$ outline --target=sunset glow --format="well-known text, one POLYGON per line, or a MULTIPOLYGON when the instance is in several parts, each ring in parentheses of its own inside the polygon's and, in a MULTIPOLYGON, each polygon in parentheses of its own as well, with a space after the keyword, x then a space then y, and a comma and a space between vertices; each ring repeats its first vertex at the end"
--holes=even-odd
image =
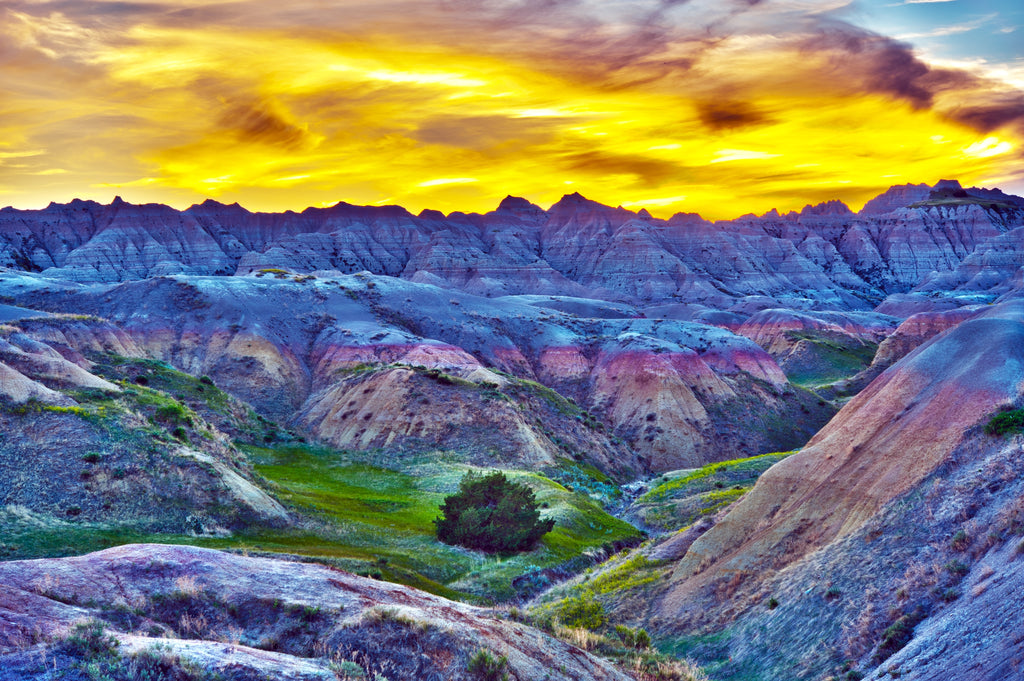
POLYGON ((132 202, 156 201, 182 207, 209 197, 263 211, 348 203, 398 203, 410 209, 489 211, 508 192, 546 206, 573 190, 606 204, 648 208, 658 216, 684 210, 719 219, 839 197, 856 207, 890 185, 955 177, 966 183, 1024 190, 1024 109, 1017 62, 933 66, 910 46, 854 26, 837 6, 826 16, 793 2, 675 3, 404 2, 378 3, 272 3, 257 0, 243 3, 91 3, 77 16, 66 3, 6 3, 0 13, 3 66, 0 72, 0 205, 36 207, 77 197, 108 201, 117 193, 132 202))

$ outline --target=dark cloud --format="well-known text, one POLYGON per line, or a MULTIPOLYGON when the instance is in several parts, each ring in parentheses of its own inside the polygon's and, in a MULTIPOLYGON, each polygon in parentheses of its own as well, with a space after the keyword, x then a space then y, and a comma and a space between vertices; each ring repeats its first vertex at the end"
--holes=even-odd
POLYGON ((975 98, 975 101, 969 101, 947 113, 950 117, 973 128, 986 133, 1011 125, 1015 125, 1024 132, 1024 94, 1018 93, 1001 93, 990 97, 986 102, 984 97, 975 98))
POLYGON ((832 58, 832 74, 821 74, 839 79, 840 83, 852 86, 858 90, 885 95, 910 102, 916 108, 927 108, 932 104, 933 93, 922 83, 931 70, 914 55, 910 46, 886 37, 864 31, 845 24, 833 24, 818 33, 803 40, 799 47, 806 52, 830 54, 832 58))
POLYGON ((822 74, 856 90, 880 94, 904 101, 919 109, 930 108, 951 119, 985 133, 1013 124, 1024 126, 1024 92, 1007 91, 1007 86, 991 82, 966 71, 931 67, 916 57, 911 46, 880 35, 872 34, 849 26, 833 24, 825 31, 803 41, 802 49, 830 54, 832 67, 829 74, 822 74), (951 99, 955 100, 955 105, 948 104, 951 99))
POLYGON ((729 130, 751 126, 766 124, 772 122, 771 118, 751 105, 744 102, 714 101, 697 102, 697 111, 699 119, 708 128, 715 131, 729 130))
POLYGON ((231 104, 221 117, 220 124, 235 133, 242 142, 256 142, 278 146, 288 149, 299 148, 307 142, 308 134, 306 130, 289 122, 268 103, 259 100, 231 104))
POLYGON ((594 175, 633 175, 644 185, 655 186, 688 180, 691 169, 681 164, 668 162, 637 155, 616 154, 602 151, 590 151, 567 155, 563 161, 566 170, 594 175))

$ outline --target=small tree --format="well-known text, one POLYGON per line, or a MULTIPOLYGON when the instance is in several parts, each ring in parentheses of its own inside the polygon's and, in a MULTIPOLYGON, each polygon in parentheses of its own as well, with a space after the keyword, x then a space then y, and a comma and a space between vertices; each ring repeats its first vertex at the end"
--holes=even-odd
POLYGON ((539 506, 532 491, 524 484, 510 482, 501 471, 483 475, 470 472, 461 480, 458 493, 446 497, 440 509, 442 515, 434 520, 438 539, 446 544, 460 545, 488 552, 512 553, 531 549, 541 537, 553 528, 554 520, 540 520, 539 506))

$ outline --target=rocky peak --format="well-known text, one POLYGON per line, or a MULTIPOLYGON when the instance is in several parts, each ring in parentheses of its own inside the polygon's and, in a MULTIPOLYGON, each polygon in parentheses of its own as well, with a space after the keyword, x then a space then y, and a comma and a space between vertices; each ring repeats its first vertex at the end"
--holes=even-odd
POLYGON ((547 213, 540 207, 530 202, 524 198, 508 195, 501 202, 493 214, 498 215, 517 217, 521 219, 543 219, 547 217, 547 213))
POLYGON ((706 220, 697 213, 685 213, 681 212, 675 214, 668 219, 667 224, 671 226, 692 226, 708 224, 706 220))
POLYGON ((899 208, 908 206, 916 202, 927 199, 932 189, 929 185, 922 183, 920 184, 908 184, 892 186, 882 194, 868 201, 860 211, 860 215, 880 215, 889 213, 899 208))
POLYGON ((606 220, 612 224, 620 224, 631 218, 635 218, 637 214, 620 207, 614 208, 586 198, 576 191, 575 193, 565 195, 546 212, 549 217, 555 223, 562 224, 575 217, 580 222, 588 221, 598 218, 606 220))
POLYGON ((853 215, 853 213, 845 203, 839 200, 831 200, 815 205, 806 205, 802 210, 800 216, 842 216, 853 215))
POLYGON ((932 187, 933 191, 954 190, 952 191, 963 190, 963 188, 959 181, 954 179, 941 179, 932 187))
POLYGON ((445 219, 445 215, 440 211, 432 209, 424 209, 416 216, 421 220, 442 221, 445 219))

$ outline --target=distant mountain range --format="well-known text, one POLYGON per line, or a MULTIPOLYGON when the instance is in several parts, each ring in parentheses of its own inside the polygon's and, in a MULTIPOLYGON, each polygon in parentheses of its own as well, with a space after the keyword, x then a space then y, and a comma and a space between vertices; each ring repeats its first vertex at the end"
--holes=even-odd
MULTIPOLYGON (((935 186, 902 184, 871 200, 858 215, 838 200, 805 207, 800 213, 752 215, 713 224, 693 214, 678 214, 667 220, 590 201, 577 194, 567 195, 546 211, 514 196, 504 199, 495 211, 483 215, 426 211, 414 216, 399 206, 370 207, 345 204, 295 213, 256 213, 210 200, 181 212, 159 204, 133 205, 118 199, 108 206, 77 200, 36 211, 0 210, 0 265, 76 282, 117 282, 169 274, 230 275, 273 269, 351 273, 364 271, 491 297, 512 294, 567 295, 642 304, 685 304, 696 320, 706 311, 745 313, 770 306, 804 309, 868 310, 889 295, 907 293, 932 273, 953 273, 974 253, 975 260, 1021 236, 1008 234, 1024 222, 1024 199, 994 190, 961 187, 956 181, 940 181, 935 186)), ((970 271, 955 274, 955 286, 987 291, 970 271)))

